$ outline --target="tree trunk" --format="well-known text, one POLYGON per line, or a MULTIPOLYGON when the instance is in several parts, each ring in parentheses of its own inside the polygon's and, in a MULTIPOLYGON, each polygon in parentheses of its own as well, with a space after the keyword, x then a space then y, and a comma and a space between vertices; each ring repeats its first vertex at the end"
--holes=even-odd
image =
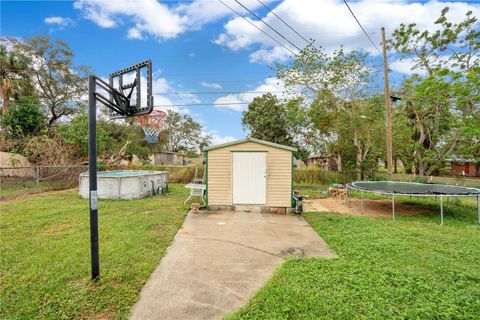
POLYGON ((356 162, 355 169, 357 180, 361 180, 361 166, 363 158, 363 151, 361 145, 361 144, 358 140, 358 138, 356 134, 354 134, 354 145, 356 148, 356 162))
MULTIPOLYGON (((9 95, 7 91, 6 90, 2 90, 2 94, 3 104, 0 115, 0 120, 2 119, 4 114, 6 114, 7 111, 8 113, 9 105, 9 95)), ((6 143, 7 139, 8 132, 8 128, 7 127, 2 125, 2 131, 1 138, 2 144, 6 143)))
POLYGON ((343 168, 342 163, 342 158, 341 154, 338 154, 335 158, 335 159, 337 166, 337 170, 338 172, 342 172, 343 168))

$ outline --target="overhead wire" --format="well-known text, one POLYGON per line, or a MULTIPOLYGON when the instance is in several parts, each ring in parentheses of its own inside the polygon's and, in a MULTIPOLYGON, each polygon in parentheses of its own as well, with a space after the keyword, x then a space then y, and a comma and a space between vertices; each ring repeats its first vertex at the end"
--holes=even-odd
POLYGON ((307 39, 285 21, 278 15, 273 11, 266 5, 260 0, 257 0, 257 3, 258 2, 271 13, 281 21, 289 28, 305 41, 308 44, 311 42, 307 40, 307 39))
POLYGON ((196 103, 176 104, 167 104, 154 106, 157 107, 177 107, 196 106, 220 106, 239 105, 247 105, 251 103, 249 102, 234 102, 230 103, 196 103))
POLYGON ((298 50, 300 51, 302 50, 291 41, 275 29, 266 22, 247 7, 237 0, 233 0, 241 6, 246 10, 260 21, 277 34, 289 43, 298 50))
POLYGON ((203 91, 199 92, 197 91, 194 91, 190 92, 171 92, 161 93, 161 95, 206 95, 211 94, 215 95, 216 94, 253 94, 280 93, 284 93, 287 91, 216 91, 218 92, 210 91, 203 91))
POLYGON ((343 0, 344 4, 345 4, 352 15, 364 33, 365 35, 374 47, 380 54, 382 57, 383 55, 383 54, 378 48, 366 31, 363 27, 359 20, 358 20, 356 16, 350 7, 346 0, 343 0))
POLYGON ((237 11, 231 7, 221 0, 217 0, 230 10, 246 21, 254 27, 266 35, 271 39, 277 43, 281 46, 289 51, 294 55, 296 56, 296 53, 292 50, 270 35, 260 28, 250 20, 245 17, 242 15, 237 11))

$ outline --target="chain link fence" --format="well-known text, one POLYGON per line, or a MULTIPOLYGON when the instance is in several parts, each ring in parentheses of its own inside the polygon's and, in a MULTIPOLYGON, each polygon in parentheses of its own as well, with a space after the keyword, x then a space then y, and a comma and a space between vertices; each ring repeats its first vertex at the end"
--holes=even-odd
MULTIPOLYGON (((65 166, 40 166, 18 167, 0 167, 0 198, 3 199, 13 198, 21 194, 35 193, 49 191, 77 188, 80 174, 88 171, 88 165, 69 165, 65 166)), ((124 166, 118 165, 114 166, 110 165, 106 166, 98 165, 98 172, 109 170, 156 170, 169 172, 169 182, 174 183, 187 183, 192 181, 196 173, 197 177, 203 177, 203 167, 199 166, 124 166)))
POLYGON ((350 182, 358 180, 380 181, 388 181, 388 180, 404 182, 417 182, 456 185, 470 187, 480 187, 480 178, 476 177, 456 176, 452 177, 442 176, 421 176, 410 174, 393 174, 390 179, 387 173, 380 172, 373 170, 360 173, 353 171, 344 171, 340 172, 332 171, 326 171, 318 169, 295 169, 294 174, 294 181, 296 185, 330 185, 334 183, 344 184, 350 182))
MULTIPOLYGON (((67 166, 40 166, 0 168, 0 199, 7 199, 22 194, 34 193, 46 191, 69 189, 78 187, 79 175, 89 170, 87 165, 69 165, 67 166)), ((294 169, 294 180, 295 186, 328 186, 334 183, 344 184, 358 179, 358 173, 354 171, 335 172, 316 169, 294 169)), ((184 166, 152 165, 134 166, 110 165, 106 166, 98 165, 98 171, 113 170, 156 170, 169 172, 169 182, 186 184, 193 181, 194 177, 204 177, 204 166, 184 166)), ((459 176, 455 177, 429 177, 407 174, 393 174, 392 180, 397 181, 438 183, 474 187, 480 187, 480 178, 459 176)), ((361 174, 361 180, 389 180, 387 174, 374 171, 368 171, 361 174)))

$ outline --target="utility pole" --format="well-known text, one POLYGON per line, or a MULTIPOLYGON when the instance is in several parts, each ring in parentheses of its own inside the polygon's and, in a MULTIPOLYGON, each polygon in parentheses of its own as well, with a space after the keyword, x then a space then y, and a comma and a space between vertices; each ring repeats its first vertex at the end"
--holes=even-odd
POLYGON ((389 89, 388 73, 387 56, 386 48, 385 29, 384 27, 381 28, 382 46, 383 57, 384 71, 384 85, 386 108, 386 136, 387 154, 386 158, 387 164, 387 170, 390 181, 392 177, 393 158, 392 145, 392 136, 391 113, 391 99, 389 89))

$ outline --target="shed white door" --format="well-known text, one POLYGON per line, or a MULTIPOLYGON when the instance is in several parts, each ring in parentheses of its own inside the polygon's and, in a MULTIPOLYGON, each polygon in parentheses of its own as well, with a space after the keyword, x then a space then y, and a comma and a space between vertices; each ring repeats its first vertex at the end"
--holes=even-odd
POLYGON ((233 160, 232 171, 233 181, 233 204, 266 204, 266 177, 267 173, 266 168, 266 152, 233 152, 233 160))

